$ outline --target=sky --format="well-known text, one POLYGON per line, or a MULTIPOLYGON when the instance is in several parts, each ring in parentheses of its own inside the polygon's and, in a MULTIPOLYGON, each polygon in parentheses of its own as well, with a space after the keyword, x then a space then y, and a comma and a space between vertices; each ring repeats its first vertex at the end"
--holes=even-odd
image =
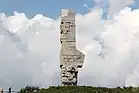
POLYGON ((41 87, 47 87, 51 85, 60 85, 60 70, 59 66, 60 62, 59 56, 60 46, 59 35, 60 37, 60 28, 59 30, 60 20, 59 16, 61 8, 73 8, 76 13, 76 39, 77 49, 84 53, 85 55, 84 65, 82 69, 79 70, 79 77, 78 84, 81 85, 102 86, 106 87, 127 86, 139 86, 139 29, 139 1, 129 0, 82 0, 74 2, 68 1, 60 3, 61 0, 58 2, 51 0, 39 0, 34 2, 33 0, 0 0, 0 75, 0 87, 6 89, 11 86, 14 89, 19 89, 27 85, 37 85, 41 87))
POLYGON ((35 0, 36 1, 32 0, 1 0, 0 7, 0 12, 3 12, 9 15, 12 15, 13 13, 13 11, 22 12, 26 13, 26 15, 31 16, 31 17, 35 15, 36 14, 41 14, 55 18, 61 14, 59 13, 62 8, 73 8, 76 12, 83 13, 87 12, 89 10, 86 8, 84 8, 84 4, 87 4, 89 8, 90 7, 94 6, 93 5, 93 1, 91 0, 69 0, 71 1, 67 0, 68 1, 62 0, 35 0))
MULTIPOLYGON (((14 11, 21 12, 25 13, 29 18, 31 18, 37 14, 42 14, 46 16, 48 16, 52 18, 58 18, 58 17, 60 14, 61 9, 66 8, 70 8, 74 9, 75 12, 78 13, 84 14, 88 12, 89 11, 91 10, 89 9, 95 7, 96 3, 97 2, 99 1, 101 5, 100 5, 104 10, 105 12, 103 16, 105 17, 107 13, 107 9, 109 5, 108 2, 110 1, 106 0, 75 0, 77 1, 73 0, 69 1, 61 0, 56 1, 54 0, 28 0, 30 1, 26 0, 1 0, 0 7, 0 12, 3 13, 4 13, 8 15, 13 15, 13 13, 14 11)), ((135 0, 135 3, 128 6, 134 9, 138 8, 139 4, 139 1, 137 0, 135 0)), ((123 1, 124 3, 124 0, 120 0, 123 1)))
MULTIPOLYGON (((69 1, 61 0, 56 0, 58 1, 52 0, 28 0, 30 1, 26 0, 1 0, 0 7, 0 12, 4 13, 8 15, 13 15, 13 11, 22 12, 24 13, 30 18, 36 15, 37 14, 42 14, 46 16, 52 17, 53 18, 57 18, 60 14, 61 9, 66 8, 70 8, 75 9, 73 10, 77 13, 82 13, 82 14, 86 13, 91 10, 89 9, 95 7, 96 3, 97 2, 99 1, 101 5, 101 7, 105 10, 107 10, 108 4, 109 1, 107 0, 75 0, 77 1, 73 0, 69 1)), ((138 0, 135 0, 135 3, 130 5, 129 6, 133 8, 133 9, 138 8, 139 2, 138 0)), ((125 1, 123 0, 122 0, 123 2, 125 1)))
MULTIPOLYGON (((105 19, 105 17, 107 13, 107 9, 109 5, 108 2, 110 1, 106 0, 75 0, 77 1, 73 0, 69 1, 61 0, 56 1, 54 0, 28 0, 30 1, 26 0, 1 0, 0 7, 0 12, 4 13, 8 15, 13 15, 13 13, 14 11, 21 12, 25 13, 29 18, 31 18, 37 14, 42 14, 46 16, 48 16, 52 18, 57 18, 60 14, 60 10, 64 8, 70 8, 74 9, 75 12, 78 13, 84 14, 88 12, 89 11, 91 10, 89 9, 95 7, 97 1, 99 1, 101 5, 101 6, 104 10, 105 12, 103 16, 105 19)), ((135 0, 135 3, 128 6, 131 7, 133 9, 134 9, 138 8, 139 2, 138 0, 135 0)), ((121 1, 125 2, 123 0, 121 1)))

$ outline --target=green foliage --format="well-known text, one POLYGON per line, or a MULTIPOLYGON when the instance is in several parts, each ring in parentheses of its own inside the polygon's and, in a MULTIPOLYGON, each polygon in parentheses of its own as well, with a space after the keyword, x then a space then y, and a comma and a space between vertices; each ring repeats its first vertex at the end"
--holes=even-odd
POLYGON ((139 88, 130 87, 126 87, 120 88, 121 87, 111 88, 100 87, 84 86, 50 86, 49 88, 45 89, 46 88, 39 89, 39 87, 32 86, 28 86, 24 88, 23 88, 18 92, 21 93, 139 93, 139 88))
POLYGON ((27 93, 38 92, 40 90, 39 87, 35 86, 26 86, 25 88, 21 88, 19 92, 17 93, 27 93))

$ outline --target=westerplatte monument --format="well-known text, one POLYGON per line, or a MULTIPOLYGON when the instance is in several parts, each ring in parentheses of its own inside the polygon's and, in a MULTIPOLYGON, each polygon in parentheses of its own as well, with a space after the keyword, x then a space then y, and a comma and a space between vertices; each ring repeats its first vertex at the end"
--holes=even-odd
POLYGON ((76 35, 75 18, 75 14, 72 10, 68 9, 62 9, 61 14, 60 32, 60 41, 61 45, 60 56, 60 61, 61 75, 61 79, 62 85, 67 86, 75 86, 77 85, 78 75, 78 68, 82 68, 84 61, 84 59, 85 55, 78 50, 76 48, 76 35))

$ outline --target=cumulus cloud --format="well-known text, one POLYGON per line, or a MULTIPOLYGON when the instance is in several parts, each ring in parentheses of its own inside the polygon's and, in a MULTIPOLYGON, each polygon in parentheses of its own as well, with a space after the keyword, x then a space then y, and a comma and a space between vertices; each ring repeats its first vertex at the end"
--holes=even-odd
POLYGON ((0 32, 1 36, 0 43, 1 41, 0 50, 1 59, 0 66, 0 72, 1 74, 0 81, 2 81, 0 85, 4 88, 8 88, 6 87, 11 86, 17 89, 26 85, 31 84, 39 84, 39 86, 43 86, 43 85, 47 86, 53 84, 58 84, 60 83, 59 74, 59 38, 59 30, 57 29, 59 25, 58 24, 59 21, 51 19, 39 14, 34 17, 33 19, 29 19, 22 13, 15 13, 14 16, 7 17, 3 14, 1 14, 0 32), (55 79, 57 79, 56 81, 55 83, 55 79))
MULTIPOLYGON (((80 70, 82 70, 80 80, 84 83, 82 84, 87 83, 83 77, 86 78, 86 76, 90 78, 87 79, 90 85, 103 86, 111 87, 114 86, 132 85, 136 86, 139 84, 136 84, 138 76, 134 72, 135 68, 136 69, 136 73, 138 73, 137 70, 138 67, 136 67, 138 63, 138 53, 137 49, 138 45, 138 38, 137 40, 138 34, 137 36, 139 24, 138 23, 138 17, 137 19, 138 13, 139 10, 130 11, 132 10, 130 8, 126 8, 120 12, 119 15, 115 16, 114 19, 110 20, 105 20, 108 22, 106 22, 102 25, 96 23, 96 25, 100 25, 98 27, 101 28, 103 29, 99 30, 96 30, 97 35, 93 37, 94 32, 92 30, 92 40, 90 40, 90 44, 86 45, 85 48, 88 51, 86 55, 86 62, 83 69, 80 70), (136 77, 134 78, 131 77, 136 77)), ((92 28, 97 28, 97 26, 94 25, 94 27, 92 25, 92 28)), ((98 22, 98 20, 95 20, 91 22, 98 22)))
MULTIPOLYGON (((81 14, 76 14, 77 48, 81 51, 86 54, 84 66, 80 69, 79 78, 79 84, 82 85, 107 86, 107 87, 124 86, 124 85, 128 86, 132 85, 133 86, 138 86, 139 75, 139 62, 138 64, 139 57, 139 53, 138 49, 139 45, 139 17, 138 19, 139 13, 139 8, 133 11, 129 8, 120 9, 117 15, 113 15, 112 19, 106 20, 102 20, 101 17, 104 11, 100 8, 96 8, 91 11, 83 15, 81 14)), ((7 16, 3 13, 0 14, 0 75, 0 86, 4 88, 11 86, 15 89, 18 89, 25 86, 29 84, 39 85, 41 87, 46 87, 50 85, 60 85, 60 70, 59 66, 60 62, 59 56, 60 46, 59 39, 60 33, 59 26, 60 20, 58 19, 55 20, 45 16, 38 14, 31 19, 27 18, 27 17, 24 13, 20 13, 14 12, 14 16, 7 16)), ((128 3, 120 5, 124 7, 132 2, 128 2, 128 3)), ((120 1, 121 0, 116 0, 117 2, 120 1)))
POLYGON ((116 13, 120 13, 118 12, 122 9, 125 9, 123 8, 129 5, 134 3, 134 0, 108 0, 109 4, 109 14, 112 15, 116 13))
POLYGON ((116 14, 117 14, 123 9, 128 6, 132 4, 135 4, 136 1, 134 0, 93 0, 95 4, 95 7, 98 7, 103 8, 104 15, 102 16, 109 15, 106 17, 110 18, 114 16, 116 14))

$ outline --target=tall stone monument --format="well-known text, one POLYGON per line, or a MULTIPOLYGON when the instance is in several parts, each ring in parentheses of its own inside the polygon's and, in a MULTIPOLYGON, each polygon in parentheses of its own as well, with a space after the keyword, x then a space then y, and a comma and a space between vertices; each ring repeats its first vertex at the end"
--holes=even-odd
POLYGON ((61 17, 60 32, 61 33, 60 36, 61 49, 60 54, 60 61, 61 75, 61 79, 62 85, 75 85, 76 87, 77 83, 78 69, 79 68, 81 68, 83 66, 84 60, 85 55, 78 50, 76 48, 76 40, 75 23, 75 14, 72 10, 68 9, 62 9, 61 13, 61 17))

